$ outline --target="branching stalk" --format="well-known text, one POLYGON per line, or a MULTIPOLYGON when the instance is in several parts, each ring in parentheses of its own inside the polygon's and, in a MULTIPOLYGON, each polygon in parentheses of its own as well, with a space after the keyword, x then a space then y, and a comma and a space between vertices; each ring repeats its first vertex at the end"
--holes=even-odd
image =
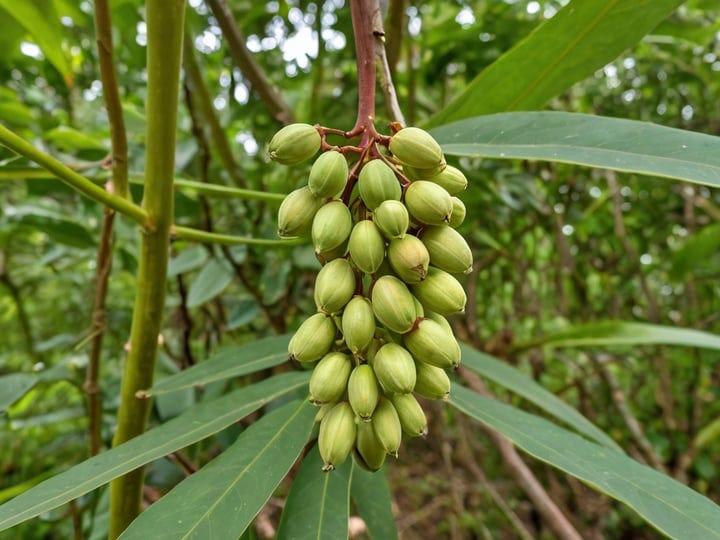
POLYGON ((229 245, 249 245, 275 247, 290 247, 307 243, 307 239, 302 238, 283 240, 268 239, 249 237, 244 237, 215 233, 179 226, 172 226, 171 233, 174 239, 182 239, 186 240, 212 244, 229 245))
MULTIPOLYGON (((130 351, 126 360, 121 389, 121 399, 116 433, 112 443, 116 446, 142 433, 146 427, 151 401, 135 398, 137 390, 151 387, 165 299, 170 227, 173 216, 173 181, 180 69, 185 5, 185 0, 148 0, 146 4, 148 96, 146 112, 147 120, 146 179, 143 206, 153 226, 141 238, 137 290, 130 339, 130 351)), ((111 482, 111 498, 109 538, 116 539, 139 513, 143 489, 144 469, 140 468, 111 482)))

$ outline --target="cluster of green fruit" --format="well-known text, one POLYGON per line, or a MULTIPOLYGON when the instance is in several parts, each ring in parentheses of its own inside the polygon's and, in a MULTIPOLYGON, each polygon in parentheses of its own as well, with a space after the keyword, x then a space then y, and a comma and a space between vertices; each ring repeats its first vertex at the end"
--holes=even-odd
POLYGON ((318 445, 327 471, 334 469, 352 452, 360 465, 372 471, 381 468, 387 454, 397 456, 403 432, 411 437, 427 434, 427 418, 413 393, 432 399, 447 399, 451 383, 445 370, 460 363, 460 348, 445 316, 465 310, 466 292, 453 274, 469 272, 473 257, 467 242, 455 229, 464 220, 465 206, 455 195, 468 185, 462 172, 446 163, 440 146, 427 132, 413 127, 401 129, 386 141, 389 152, 381 152, 374 141, 370 148, 334 147, 324 144, 318 128, 305 124, 293 124, 278 131, 267 148, 272 159, 291 166, 314 156, 322 146, 327 148, 312 165, 307 185, 290 193, 279 208, 278 233, 282 238, 310 235, 323 267, 317 275, 314 297, 318 312, 303 322, 289 343, 289 355, 299 362, 316 362, 310 381, 310 400, 321 407, 318 445), (350 168, 345 153, 360 152, 360 157, 350 168))

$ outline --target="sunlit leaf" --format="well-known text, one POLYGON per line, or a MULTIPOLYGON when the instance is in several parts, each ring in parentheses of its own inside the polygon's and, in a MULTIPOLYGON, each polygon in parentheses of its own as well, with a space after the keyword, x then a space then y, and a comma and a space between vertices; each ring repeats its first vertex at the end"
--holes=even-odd
POLYGON ((191 539, 236 538, 245 530, 265 504, 302 450, 310 434, 316 409, 306 400, 302 402, 292 402, 268 414, 245 430, 233 445, 207 465, 183 481, 139 516, 120 537, 124 540, 167 539, 191 539))
POLYGON ((307 384, 309 373, 293 372, 274 377, 228 394, 214 401, 198 404, 185 413, 123 444, 89 459, 45 481, 12 500, 0 506, 0 530, 4 530, 68 502, 132 470, 218 432, 275 399, 307 384))
POLYGON ((637 121, 566 112, 518 112, 476 117, 437 128, 431 132, 448 155, 553 161, 676 179, 720 187, 720 137, 637 121))
POLYGON ((322 472, 322 459, 316 444, 305 458, 294 482, 284 508, 277 536, 277 540, 329 540, 344 539, 348 537, 348 526, 350 489, 355 468, 352 459, 348 459, 333 472, 322 472))
POLYGON ((590 486, 626 504, 664 534, 679 539, 720 539, 720 507, 703 496, 671 478, 622 454, 593 443, 546 420, 524 412, 501 402, 487 398, 456 384, 452 388, 450 402, 461 411, 504 434, 516 445, 529 454, 581 480, 590 486))

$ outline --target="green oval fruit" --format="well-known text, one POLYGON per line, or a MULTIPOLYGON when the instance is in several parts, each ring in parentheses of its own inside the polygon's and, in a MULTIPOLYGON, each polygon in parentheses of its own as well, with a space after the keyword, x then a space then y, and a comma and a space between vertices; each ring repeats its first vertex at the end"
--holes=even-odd
POLYGON ((413 330, 404 336, 404 344, 416 360, 441 368, 454 368, 459 365, 461 353, 458 343, 453 334, 449 332, 441 325, 429 319, 423 319, 413 330))
POLYGON ((357 355, 365 351, 371 343, 374 337, 376 326, 372 305, 368 299, 362 296, 354 296, 345 307, 342 316, 342 331, 346 344, 352 353, 357 355))
POLYGON ((423 305, 425 307, 442 315, 446 316, 454 313, 463 312, 467 301, 467 296, 461 284, 450 274, 437 268, 429 267, 426 278, 421 282, 412 285, 412 292, 423 305))
POLYGON ((424 397, 431 399, 441 399, 445 401, 449 398, 451 383, 449 378, 445 370, 439 367, 424 362, 416 361, 416 384, 414 388, 414 392, 424 397))
POLYGON ((427 273, 430 260, 430 256, 426 247, 422 241, 416 237, 411 235, 407 235, 403 238, 391 240, 388 247, 388 259, 391 266, 400 279, 407 283, 417 283, 425 279, 427 273))
POLYGON ((449 220, 448 225, 455 229, 460 226, 463 222, 465 218, 466 214, 466 208, 463 202, 458 198, 453 196, 451 197, 452 205, 452 213, 449 220))
POLYGON ((398 200, 385 200, 374 211, 373 216, 373 220, 385 237, 389 239, 404 238, 409 225, 409 215, 407 209, 403 203, 398 200))
POLYGON ((340 200, 333 200, 324 205, 318 210, 312 223, 312 237, 316 252, 325 252, 341 246, 349 237, 352 227, 352 219, 349 208, 340 200))
POLYGON ((373 310, 378 320, 388 329, 401 334, 408 332, 413 327, 416 317, 415 300, 405 284, 396 277, 386 275, 379 278, 374 284, 372 292, 372 300, 373 310))
POLYGON ((268 146, 268 154, 271 159, 282 164, 291 165, 300 163, 310 158, 317 153, 321 146, 321 138, 316 128, 308 124, 298 123, 294 123, 286 126, 279 130, 272 138, 268 146))
POLYGON ((315 215, 324 202, 314 196, 307 186, 290 192, 283 200, 278 211, 278 235, 283 238, 288 238, 302 236, 309 232, 315 215))
POLYGON ((339 258, 331 261, 324 266, 318 274, 315 282, 314 299, 318 310, 328 314, 334 314, 340 312, 350 300, 354 294, 356 289, 356 276, 350 264, 346 259, 339 258))
POLYGON ((337 404, 325 415, 320 424, 318 443, 319 451, 324 462, 323 471, 332 471, 345 460, 354 446, 357 433, 354 414, 347 402, 342 402, 337 404))
POLYGON ((312 166, 309 174, 308 187, 315 196, 321 198, 331 198, 340 194, 343 190, 346 184, 349 172, 347 161, 344 155, 337 151, 332 150, 323 153, 317 159, 312 166))
POLYGON ((302 323, 290 341, 288 349, 291 358, 301 362, 309 362, 317 360, 327 353, 334 342, 337 330, 332 318, 320 313, 311 316, 302 323))
POLYGON ((373 363, 373 368, 377 377, 378 381, 386 394, 391 393, 398 393, 402 394, 412 392, 416 382, 416 370, 413 358, 405 348, 395 343, 388 343, 379 349, 376 354, 373 363))
POLYGON ((399 131, 391 137, 389 144, 389 150, 399 161, 414 168, 423 169, 432 169, 443 164, 444 160, 442 149, 430 134, 420 128, 412 127, 407 127, 399 131))
POLYGON ((412 394, 407 393, 405 394, 396 394, 390 398, 392 403, 395 408, 401 423, 402 431, 411 437, 426 436, 428 431, 427 418, 421 406, 412 394))
POLYGON ((346 256, 348 249, 348 241, 345 241, 339 246, 329 250, 320 252, 316 251, 316 256, 319 262, 323 265, 325 265, 331 261, 346 256))
POLYGON ((447 166, 443 160, 438 166, 427 169, 414 168, 408 165, 403 165, 403 171, 408 179, 417 180, 430 180, 444 171, 447 166))
POLYGON ((421 232, 420 239, 427 249, 430 258, 430 262, 433 266, 450 273, 468 273, 472 270, 473 258, 472 252, 467 242, 462 235, 452 228, 447 226, 431 226, 421 232))
POLYGON ((371 220, 361 220, 352 229, 348 246, 351 258, 356 267, 366 274, 370 274, 375 273, 382 263, 385 256, 385 241, 378 227, 371 220))
POLYGON ((379 391, 377 378, 372 367, 367 364, 361 364, 353 369, 349 379, 347 388, 348 392, 348 398, 350 405, 353 410, 360 418, 364 422, 370 421, 372 415, 378 403, 379 397, 379 391))
POLYGON ((463 191, 467 188, 468 182, 464 173, 455 167, 449 165, 437 174, 426 179, 441 186, 451 195, 455 195, 463 191))
POLYGON ((450 196, 445 189, 438 185, 428 181, 414 181, 407 187, 405 195, 405 203, 411 216, 418 222, 429 225, 442 225, 449 222, 453 208, 453 204, 450 196))
POLYGON ((345 354, 337 352, 330 352, 323 357, 314 368, 309 382, 310 396, 310 401, 318 405, 334 402, 341 398, 346 389, 352 368, 352 363, 350 357, 345 354))
POLYGON ((441 325, 444 328, 450 333, 453 334, 454 332, 449 322, 446 317, 440 314, 430 310, 425 310, 424 318, 430 319, 441 325))
POLYGON ((372 472, 379 470, 384 463, 387 454, 385 450, 379 442, 375 434, 371 423, 360 423, 357 427, 357 435, 354 453, 357 463, 363 468, 372 472))
POLYGON ((386 398, 381 396, 372 418, 371 423, 374 433, 379 443, 386 453, 397 457, 402 435, 402 429, 398 415, 392 403, 386 398))
POLYGON ((402 195, 402 189, 398 180, 393 170, 385 162, 380 159, 374 159, 365 164, 360 171, 358 178, 358 189, 365 206, 371 210, 375 210, 383 201, 390 200, 400 200, 402 195))

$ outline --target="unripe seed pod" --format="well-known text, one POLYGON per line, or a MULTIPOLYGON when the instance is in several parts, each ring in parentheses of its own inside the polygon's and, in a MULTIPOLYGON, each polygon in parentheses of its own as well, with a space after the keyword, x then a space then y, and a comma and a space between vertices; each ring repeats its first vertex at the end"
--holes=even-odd
POLYGON ((390 200, 400 200, 402 195, 402 189, 398 180, 393 170, 385 162, 380 159, 374 159, 365 164, 360 171, 358 178, 358 187, 360 195, 366 207, 374 211, 383 201, 390 200))
POLYGON ((429 267, 425 280, 411 286, 413 293, 423 305, 425 307, 442 315, 446 316, 455 313, 464 311, 467 300, 467 296, 461 284, 450 274, 437 268, 429 267))
POLYGON ((443 171, 426 179, 441 186, 451 195, 455 195, 465 190, 467 187, 468 182, 466 177, 462 171, 453 166, 448 165, 443 171))
POLYGON ((408 186, 405 193, 405 203, 411 216, 417 221, 424 224, 433 225, 442 225, 449 222, 453 208, 451 197, 443 187, 428 181, 415 181, 408 186))
POLYGON ((397 200, 385 200, 374 211, 372 219, 387 239, 404 238, 409 225, 409 216, 408 211, 404 204, 397 200))
POLYGON ((366 359, 369 365, 373 366, 374 359, 377 352, 384 344, 384 341, 380 339, 373 339, 365 354, 366 359))
POLYGON ((461 353, 458 343, 453 334, 437 323, 429 319, 423 319, 412 331, 404 336, 404 344, 416 360, 441 368, 454 368, 459 365, 461 353))
POLYGON ((376 225, 371 220, 361 220, 353 227, 350 237, 348 247, 351 258, 356 267, 366 274, 370 274, 375 273, 382 263, 385 256, 385 243, 382 234, 376 225))
POLYGON ((340 246, 348 239, 352 228, 352 218, 348 208, 341 200, 335 200, 327 203, 318 210, 312 223, 312 237, 316 252, 323 252, 331 250, 340 246))
POLYGON ((451 197, 453 209, 449 220, 448 225, 454 229, 460 226, 463 222, 465 218, 466 214, 466 208, 463 202, 459 198, 455 197, 451 197))
POLYGON ((372 304, 375 315, 382 324, 388 329, 401 334, 408 332, 413 327, 416 317, 415 300, 405 284, 396 277, 386 275, 379 278, 374 284, 372 292, 372 304))
POLYGON ((319 261, 322 265, 325 265, 331 261, 346 256, 348 249, 348 241, 345 241, 339 246, 329 250, 320 252, 316 251, 316 256, 319 261))
POLYGON ((416 382, 416 370, 413 358, 407 350, 400 345, 393 343, 388 343, 379 349, 375 356, 373 363, 373 368, 380 384, 386 394, 393 393, 398 393, 402 394, 412 392, 416 382))
POLYGON ((388 259, 391 266, 400 279, 407 283, 417 283, 425 279, 428 269, 430 258, 429 252, 421 240, 414 236, 407 234, 404 238, 391 240, 388 247, 388 259))
POLYGON ((433 226, 421 231, 420 238, 430 255, 430 262, 433 266, 450 273, 468 273, 472 270, 473 258, 472 252, 467 242, 462 235, 452 228, 447 226, 433 226))
POLYGON ((352 368, 352 363, 350 357, 345 354, 337 352, 330 352, 323 357, 314 368, 309 382, 310 396, 310 401, 318 405, 334 402, 341 398, 346 389, 352 368))
POLYGON ((315 215, 324 202, 314 196, 307 186, 290 192, 283 200, 278 211, 278 236, 285 238, 303 236, 309 232, 315 215))
POLYGON ((325 416, 321 421, 318 440, 319 451, 324 462, 323 471, 331 471, 344 462, 354 445, 357 433, 354 414, 348 402, 342 402, 335 405, 325 416))
POLYGON ((453 334, 454 332, 452 327, 446 317, 436 312, 429 310, 425 310, 424 318, 430 319, 441 325, 444 328, 450 333, 453 334))
POLYGON ((377 378, 372 367, 367 364, 362 364, 352 369, 347 386, 349 403, 354 412, 358 415, 363 422, 369 422, 379 401, 379 390, 377 378))
POLYGON ((421 406, 415 397, 410 393, 404 394, 396 394, 390 398, 392 403, 395 408, 401 423, 402 431, 411 437, 426 436, 428 431, 427 418, 421 406))
POLYGON ((328 404, 321 405, 318 410, 314 418, 314 422, 321 422, 322 420, 333 407, 334 407, 335 403, 326 403, 328 404))
POLYGON ((397 457, 402 437, 402 429, 398 415, 392 403, 385 397, 381 396, 371 421, 372 428, 379 443, 387 454, 397 457))
POLYGON ((425 169, 432 169, 443 164, 444 160, 442 149, 430 134, 420 128, 412 127, 407 127, 399 131, 391 137, 389 144, 389 150, 399 161, 414 168, 425 169))
POLYGON ((451 385, 450 380, 445 370, 424 362, 416 361, 416 384, 414 388, 414 392, 424 397, 431 399, 441 399, 445 401, 449 398, 450 389, 451 385))
POLYGON ((421 318, 425 317, 424 308, 420 302, 417 298, 413 296, 416 312, 416 320, 417 318, 421 318))
POLYGON ((342 316, 342 331, 345 342, 352 353, 357 354, 361 353, 367 349, 371 343, 374 337, 376 327, 374 314, 372 309, 372 305, 368 299, 362 296, 354 296, 345 307, 342 316))
POLYGON ((357 463, 363 468, 372 472, 379 470, 384 463, 387 454, 385 450, 381 445, 376 437, 371 423, 360 423, 357 427, 357 435, 354 453, 357 463))
POLYGON ((406 177, 413 180, 430 180, 444 171, 447 166, 444 161, 439 165, 429 169, 424 169, 414 168, 407 165, 403 165, 403 171, 406 177))
POLYGON ((272 138, 268 146, 268 153, 271 159, 285 165, 291 165, 300 163, 310 158, 317 153, 321 146, 321 137, 317 130, 309 124, 295 123, 286 126, 279 130, 272 138))
POLYGON ((311 167, 308 180, 308 187, 316 197, 323 198, 335 197, 342 192, 346 184, 349 172, 346 159, 340 152, 332 150, 320 155, 311 167))
POLYGON ((337 329, 332 318, 320 313, 316 313, 304 321, 291 339, 288 347, 288 351, 292 358, 301 362, 310 362, 320 359, 324 354, 328 352, 335 339, 337 329))
POLYGON ((340 312, 350 300, 354 294, 356 287, 356 275, 347 259, 337 258, 327 263, 318 273, 315 284, 314 299, 318 310, 328 314, 332 314, 340 312))

